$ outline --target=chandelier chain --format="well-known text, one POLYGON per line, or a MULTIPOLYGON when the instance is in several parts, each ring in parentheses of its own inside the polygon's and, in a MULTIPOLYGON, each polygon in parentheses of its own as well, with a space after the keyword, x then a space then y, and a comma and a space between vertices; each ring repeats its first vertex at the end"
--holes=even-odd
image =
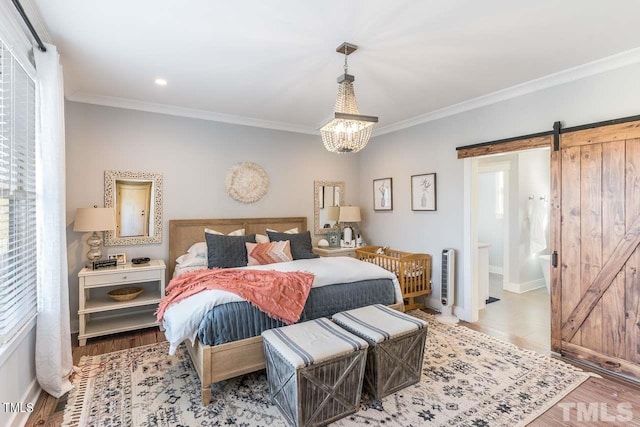
POLYGON ((345 43, 345 50, 344 55, 345 53, 344 60, 344 73, 347 74, 348 74, 348 60, 347 47, 345 43))

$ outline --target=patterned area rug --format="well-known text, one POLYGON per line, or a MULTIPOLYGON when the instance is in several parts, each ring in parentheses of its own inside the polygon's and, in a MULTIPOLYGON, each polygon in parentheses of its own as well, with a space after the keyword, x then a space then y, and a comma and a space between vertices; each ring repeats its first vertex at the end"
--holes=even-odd
MULTIPOLYGON (((591 375, 560 361, 532 352, 522 350, 512 345, 461 326, 450 326, 437 323, 431 315, 414 310, 412 314, 429 322, 422 381, 380 401, 372 401, 365 394, 360 412, 336 422, 340 426, 380 425, 391 426, 504 426, 525 425, 540 415, 583 382, 591 375)), ((287 426, 276 407, 271 403, 264 371, 215 384, 212 403, 206 407, 201 406, 199 380, 185 348, 181 346, 174 357, 168 356, 168 343, 160 343, 118 352, 83 358, 80 363, 87 375, 76 378, 74 391, 65 410, 64 426, 287 426)))

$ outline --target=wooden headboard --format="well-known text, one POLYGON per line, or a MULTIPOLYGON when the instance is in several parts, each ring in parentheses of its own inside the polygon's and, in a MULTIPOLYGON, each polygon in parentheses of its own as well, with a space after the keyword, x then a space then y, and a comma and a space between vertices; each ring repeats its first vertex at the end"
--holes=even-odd
POLYGON ((307 231, 307 217, 281 217, 279 218, 249 218, 227 219, 200 219, 170 220, 169 241, 170 241, 169 256, 169 277, 172 277, 176 262, 176 258, 185 253, 195 243, 205 241, 204 234, 204 228, 210 228, 223 233, 228 233, 235 230, 245 228, 245 236, 256 233, 265 234, 267 228, 279 231, 284 231, 296 227, 301 232, 307 231))

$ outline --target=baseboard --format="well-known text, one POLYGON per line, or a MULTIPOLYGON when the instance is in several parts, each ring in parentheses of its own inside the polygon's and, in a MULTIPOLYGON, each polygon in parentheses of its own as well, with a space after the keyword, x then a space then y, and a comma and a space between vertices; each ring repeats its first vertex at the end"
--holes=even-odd
POLYGON ((489 265, 488 269, 489 273, 491 273, 503 275, 503 267, 499 266, 489 265))
POLYGON ((455 316, 462 320, 467 320, 465 316, 465 311, 463 307, 455 306, 453 308, 453 312, 455 316))
MULTIPOLYGON (((23 405, 25 407, 30 404, 35 408, 36 403, 40 395, 42 390, 35 377, 29 385, 28 388, 22 397, 20 401, 23 405)), ((32 412, 17 412, 12 414, 7 425, 12 426, 25 426, 32 412)))
POLYGON ((504 282, 503 289, 507 291, 520 294, 542 288, 546 287, 546 284, 544 278, 540 278, 542 279, 537 279, 529 282, 517 283, 504 282))
POLYGON ((76 318, 71 320, 70 325, 70 331, 72 334, 77 333, 75 334, 79 333, 79 321, 76 315, 76 318))
MULTIPOLYGON (((435 297, 431 297, 426 300, 426 304, 427 308, 433 309, 434 311, 441 312, 442 310, 442 305, 440 299, 435 297)), ((465 312, 464 308, 456 305, 453 305, 453 314, 460 319, 463 320, 465 319, 465 312)))

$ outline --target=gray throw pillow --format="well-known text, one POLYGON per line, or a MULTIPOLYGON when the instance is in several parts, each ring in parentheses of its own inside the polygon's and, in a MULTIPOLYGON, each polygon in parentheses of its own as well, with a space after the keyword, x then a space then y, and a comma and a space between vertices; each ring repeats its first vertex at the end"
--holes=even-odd
POLYGON ((255 243, 255 233, 248 236, 236 236, 220 235, 205 233, 205 237, 207 245, 208 259, 208 268, 230 268, 247 266, 248 261, 245 242, 255 243))
POLYGON ((291 249, 292 256, 294 260, 301 259, 305 259, 318 258, 318 256, 312 252, 312 243, 310 233, 309 231, 302 233, 293 234, 274 232, 267 230, 268 236, 271 242, 289 240, 291 249))

